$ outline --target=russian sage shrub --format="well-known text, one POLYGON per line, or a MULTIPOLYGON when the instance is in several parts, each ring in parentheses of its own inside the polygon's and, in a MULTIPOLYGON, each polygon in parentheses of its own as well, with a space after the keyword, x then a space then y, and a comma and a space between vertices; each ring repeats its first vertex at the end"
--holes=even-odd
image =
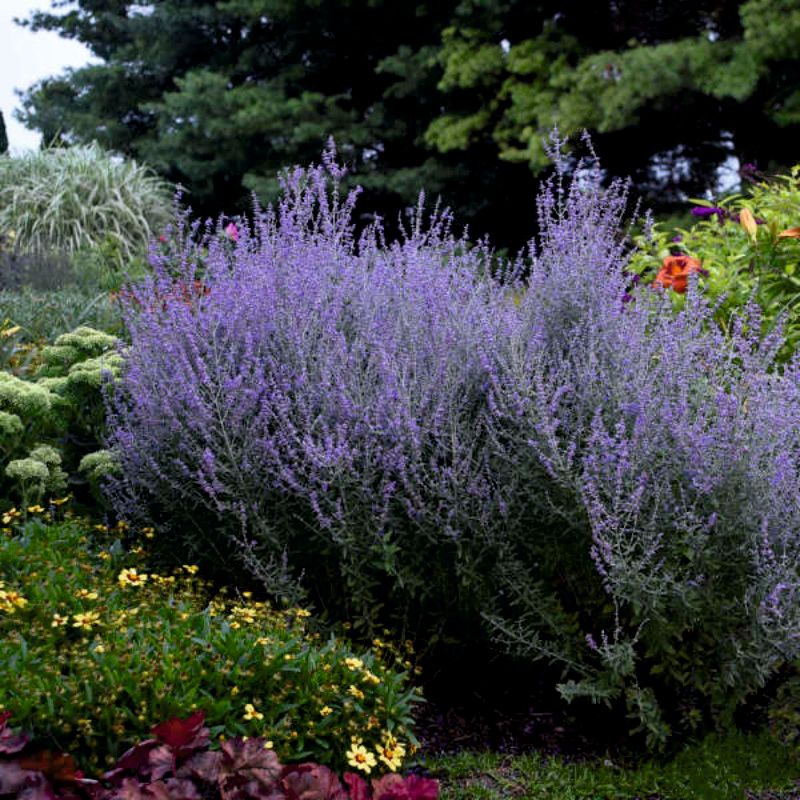
POLYGON ((541 235, 526 264, 490 271, 491 253, 451 234, 446 215, 418 212, 405 237, 387 244, 378 225, 355 237, 351 221, 355 194, 338 197, 338 169, 329 156, 323 166, 287 175, 283 200, 240 231, 235 246, 211 236, 199 286, 193 259, 154 261, 154 277, 125 299, 132 340, 123 376, 109 402, 110 445, 122 470, 107 489, 119 515, 158 527, 165 554, 237 573, 244 567, 292 603, 304 594, 321 609, 361 620, 368 630, 378 624, 414 625, 420 631, 484 630, 512 652, 564 666, 563 696, 625 702, 653 740, 665 739, 674 720, 702 723, 704 715, 725 716, 798 650, 798 534, 800 530, 800 362, 772 369, 779 336, 758 340, 759 322, 753 308, 724 337, 693 282, 679 312, 657 289, 626 293, 625 186, 602 188, 598 170, 588 166, 570 186, 559 172, 538 199, 541 235))
POLYGON ((437 215, 427 227, 417 218, 404 240, 385 245, 379 228, 371 228, 355 242, 351 219, 355 193, 343 199, 328 190, 329 166, 289 175, 283 200, 276 209, 257 214, 252 230, 241 229, 232 257, 229 244, 211 236, 204 268, 202 297, 175 290, 195 280, 195 263, 183 261, 184 278, 176 277, 178 259, 154 263, 155 277, 128 299, 132 340, 122 391, 110 410, 111 446, 119 455, 123 476, 110 487, 119 514, 151 520, 183 558, 210 561, 236 571, 246 564, 276 592, 295 602, 306 589, 317 602, 374 625, 383 606, 396 618, 440 605, 440 618, 464 604, 479 609, 481 598, 469 575, 492 558, 481 537, 497 524, 499 495, 494 486, 483 424, 486 342, 501 339, 517 314, 506 294, 480 275, 489 254, 451 236, 446 215, 437 215))
POLYGON ((618 230, 627 197, 623 186, 601 190, 597 171, 567 189, 557 176, 539 199, 541 239, 533 254, 528 291, 520 303, 521 322, 511 342, 495 351, 498 357, 489 398, 494 458, 505 462, 503 482, 516 504, 538 521, 538 540, 523 526, 508 528, 505 560, 496 570, 505 598, 488 617, 499 639, 517 653, 563 661, 569 678, 559 687, 566 698, 587 696, 596 701, 622 697, 653 740, 665 739, 680 709, 684 722, 702 725, 704 712, 724 719, 786 660, 797 656, 800 613, 796 595, 800 562, 800 361, 775 369, 782 338, 776 333, 761 339, 759 311, 754 302, 738 316, 728 336, 723 335, 695 282, 690 284, 686 306, 676 314, 663 290, 646 287, 631 295, 626 292, 625 253, 618 230))

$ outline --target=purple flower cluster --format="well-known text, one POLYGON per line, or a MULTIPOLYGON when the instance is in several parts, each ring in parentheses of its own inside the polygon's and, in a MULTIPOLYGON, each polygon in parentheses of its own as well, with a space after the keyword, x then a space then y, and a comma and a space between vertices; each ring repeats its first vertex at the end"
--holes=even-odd
MULTIPOLYGON (((510 648, 536 658, 561 660, 576 680, 565 693, 608 697, 635 688, 640 707, 653 664, 668 664, 677 647, 693 659, 693 686, 717 711, 761 684, 782 659, 800 654, 800 610, 794 601, 800 578, 800 362, 773 369, 779 334, 759 339, 760 322, 753 308, 724 337, 691 279, 685 308, 676 314, 662 292, 628 285, 623 218, 628 197, 622 184, 602 189, 599 170, 585 169, 570 186, 558 174, 538 199, 541 235, 526 259, 498 271, 491 251, 452 235, 447 214, 416 212, 403 239, 388 244, 377 224, 356 238, 351 218, 356 195, 338 196, 339 173, 329 154, 324 165, 287 174, 281 203, 238 228, 236 242, 210 239, 203 292, 190 301, 169 299, 175 264, 138 289, 127 310, 133 338, 122 383, 110 399, 110 442, 123 468, 108 490, 119 514, 157 524, 176 559, 201 558, 233 573, 244 565, 278 595, 310 597, 370 624, 417 616, 430 629, 455 613, 482 620, 510 648)), ((198 278, 187 258, 183 284, 198 278)))

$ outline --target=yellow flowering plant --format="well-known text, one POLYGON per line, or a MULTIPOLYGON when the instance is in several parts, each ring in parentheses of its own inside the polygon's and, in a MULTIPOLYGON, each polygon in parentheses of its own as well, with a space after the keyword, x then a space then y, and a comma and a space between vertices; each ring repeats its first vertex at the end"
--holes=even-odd
POLYGON ((73 521, 49 526, 35 520, 15 526, 13 535, 0 538, 0 711, 10 711, 16 723, 49 748, 81 754, 86 768, 101 769, 134 742, 147 736, 152 721, 203 711, 215 743, 240 736, 265 738, 283 761, 315 760, 344 771, 353 758, 353 739, 367 752, 361 774, 375 776, 400 769, 416 742, 411 731, 413 706, 420 699, 405 670, 379 657, 382 647, 369 652, 355 651, 342 639, 320 633, 306 609, 277 609, 264 601, 227 591, 214 593, 192 563, 167 570, 147 560, 149 539, 142 533, 144 546, 128 547, 134 533, 121 526, 99 526, 97 531, 73 521))

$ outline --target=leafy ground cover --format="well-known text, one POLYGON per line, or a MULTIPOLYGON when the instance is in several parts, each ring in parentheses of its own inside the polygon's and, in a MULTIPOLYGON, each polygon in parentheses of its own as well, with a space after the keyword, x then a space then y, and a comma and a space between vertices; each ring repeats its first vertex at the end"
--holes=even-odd
POLYGON ((774 741, 765 736, 732 735, 725 738, 712 737, 688 747, 670 762, 647 762, 631 767, 606 759, 575 763, 534 754, 525 756, 505 756, 494 753, 465 753, 427 762, 431 772, 442 780, 442 800, 499 800, 503 798, 526 798, 548 800, 741 800, 747 797, 792 798, 797 796, 798 764, 785 749, 775 747, 774 741))
POLYGON ((13 714, 14 722, 54 748, 75 754, 80 764, 95 770, 120 756, 123 748, 145 737, 154 719, 164 720, 201 709, 214 739, 247 736, 264 736, 283 760, 301 761, 311 758, 335 768, 346 768, 355 739, 367 755, 363 773, 397 770, 415 743, 410 727, 412 707, 418 698, 405 673, 370 652, 351 649, 346 643, 312 630, 307 624, 308 612, 300 608, 276 609, 247 595, 223 592, 215 596, 190 563, 171 573, 154 574, 144 563, 151 530, 130 548, 125 526, 91 531, 73 521, 49 526, 33 519, 0 538, 0 660, 4 675, 0 687, 0 708, 13 714))

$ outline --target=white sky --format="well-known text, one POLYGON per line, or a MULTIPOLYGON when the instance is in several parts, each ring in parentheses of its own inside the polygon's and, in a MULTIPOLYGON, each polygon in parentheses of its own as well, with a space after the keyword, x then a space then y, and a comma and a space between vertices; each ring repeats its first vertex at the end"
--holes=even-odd
POLYGON ((25 89, 41 78, 60 74, 65 68, 84 66, 91 58, 91 54, 84 46, 75 41, 63 39, 53 32, 45 31, 34 33, 13 23, 14 17, 27 18, 33 10, 49 10, 49 0, 0 0, 0 109, 3 113, 8 135, 11 151, 16 153, 39 147, 40 134, 28 130, 14 118, 13 110, 19 107, 19 99, 15 94, 15 89, 25 89))

